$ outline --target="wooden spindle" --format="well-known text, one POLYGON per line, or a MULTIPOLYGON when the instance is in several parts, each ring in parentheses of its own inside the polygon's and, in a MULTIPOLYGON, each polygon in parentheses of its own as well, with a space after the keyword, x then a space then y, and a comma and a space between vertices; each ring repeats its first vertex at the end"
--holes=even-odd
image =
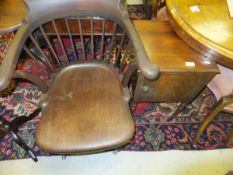
POLYGON ((46 62, 43 61, 45 60, 42 60, 34 56, 32 52, 31 54, 31 52, 25 44, 23 48, 27 55, 31 58, 40 66, 42 66, 39 64, 43 63, 46 67, 46 69, 47 67, 50 72, 51 70, 46 63, 46 62))
POLYGON ((104 59, 104 44, 105 30, 105 23, 106 23, 105 19, 103 19, 102 26, 102 32, 101 45, 101 58, 104 59))
POLYGON ((65 55, 65 62, 68 63, 69 63, 69 61, 65 48, 61 38, 58 32, 58 29, 57 28, 54 20, 52 20, 53 27, 54 29, 58 39, 63 52, 65 55))
POLYGON ((53 66, 49 60, 48 58, 40 47, 36 40, 35 39, 32 35, 31 33, 30 36, 29 36, 31 40, 35 46, 44 58, 46 62, 46 63, 48 66, 50 70, 54 71, 55 70, 53 66))
POLYGON ((108 49, 109 53, 109 55, 111 55, 113 51, 114 46, 114 42, 116 39, 116 31, 117 25, 114 21, 114 28, 112 37, 110 45, 108 49))
POLYGON ((119 70, 122 71, 123 67, 125 64, 126 59, 128 55, 128 53, 131 47, 131 43, 129 42, 127 45, 126 50, 125 48, 124 53, 122 59, 121 61, 120 59, 120 66, 119 70))
POLYGON ((58 64, 59 66, 61 64, 58 58, 56 53, 55 52, 55 51, 52 46, 52 45, 47 36, 42 26, 40 26, 40 30, 45 40, 49 47, 49 48, 53 55, 56 60, 56 61, 58 64))
POLYGON ((92 55, 92 59, 96 58, 95 57, 94 48, 94 37, 93 24, 93 18, 91 18, 91 47, 92 55))
POLYGON ((117 52, 115 59, 115 63, 114 66, 115 68, 118 64, 121 54, 122 48, 126 37, 126 33, 124 30, 123 36, 122 36, 120 44, 118 49, 117 52))
POLYGON ((80 35, 82 45, 83 59, 86 60, 86 56, 84 42, 83 35, 81 23, 80 19, 78 19, 78 23, 79 27, 80 35))
POLYGON ((77 62, 78 57, 77 56, 75 46, 74 41, 72 37, 69 24, 67 18, 65 18, 65 22, 66 26, 69 36, 73 51, 73 52, 75 56, 75 61, 77 62))

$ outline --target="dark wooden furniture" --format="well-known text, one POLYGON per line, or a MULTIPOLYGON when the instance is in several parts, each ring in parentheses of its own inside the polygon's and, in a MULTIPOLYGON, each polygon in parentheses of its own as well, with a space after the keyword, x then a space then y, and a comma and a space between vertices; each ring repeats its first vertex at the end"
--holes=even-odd
POLYGON ((168 22, 152 21, 135 21, 134 24, 137 31, 142 41, 149 58, 154 65, 158 65, 160 68, 160 76, 154 81, 149 80, 144 77, 140 71, 138 74, 138 79, 136 88, 134 96, 134 101, 146 101, 169 102, 175 102, 190 103, 206 85, 215 75, 219 72, 215 64, 209 59, 203 56, 196 51, 190 47, 181 39, 177 35, 172 28, 168 22))
POLYGON ((113 0, 90 0, 86 1, 80 0, 63 0, 57 1, 41 0, 39 1, 28 1, 30 12, 28 19, 28 23, 23 23, 17 33, 10 45, 3 61, 0 67, 0 90, 5 89, 12 79, 22 79, 34 83, 42 92, 41 98, 38 107, 42 109, 41 120, 36 132, 36 141, 41 148, 48 152, 58 154, 80 154, 93 153, 116 148, 130 141, 134 133, 134 124, 128 105, 130 98, 128 90, 129 81, 138 68, 146 78, 152 80, 158 77, 159 71, 155 64, 151 64, 140 40, 128 16, 127 10, 123 1, 113 0), (21 70, 17 70, 17 63, 21 57, 26 54, 40 65, 44 65, 49 75, 47 81, 35 75, 21 70), (105 29, 108 23, 114 24, 112 30, 105 29), (100 29, 96 29, 96 23, 102 24, 100 29), (46 26, 52 26, 52 32, 46 26), (60 22, 65 25, 58 27, 60 22), (59 27, 65 27, 62 32, 59 27), (86 21, 89 25, 82 25, 86 21))
POLYGON ((24 0, 1 0, 0 3, 0 33, 14 31, 19 28, 19 27, 22 23, 24 18, 28 11, 27 7, 23 1, 24 0))
POLYGON ((215 59, 217 63, 221 64, 229 68, 233 69, 233 47, 232 43, 233 39, 233 32, 232 28, 233 24, 233 20, 230 15, 226 0, 214 0, 216 1, 208 0, 191 0, 187 1, 181 0, 167 0, 166 2, 169 20, 173 28, 184 41, 192 47, 204 55, 211 58, 211 59, 215 59))
MULTIPOLYGON (((203 55, 208 57, 214 60, 218 63, 230 69, 233 69, 233 47, 232 43, 233 39, 233 32, 232 28, 233 22, 228 6, 227 1, 217 0, 213 1, 209 0, 204 0, 200 1, 196 0, 187 1, 179 0, 167 0, 166 3, 169 20, 174 29, 177 33, 184 41, 203 55)), ((216 95, 218 102, 211 112, 207 115, 200 128, 195 138, 195 142, 198 141, 200 136, 207 126, 215 117, 219 112, 224 111, 232 113, 232 92, 226 94, 222 93, 226 91, 225 89, 229 89, 229 86, 231 82, 230 80, 224 81, 226 82, 217 83, 216 79, 220 79, 217 77, 222 77, 222 75, 218 75, 211 83, 210 81, 210 86, 221 89, 221 93, 219 90, 212 90, 215 95, 216 95)), ((229 137, 227 140, 227 144, 231 143, 233 133, 229 137)))

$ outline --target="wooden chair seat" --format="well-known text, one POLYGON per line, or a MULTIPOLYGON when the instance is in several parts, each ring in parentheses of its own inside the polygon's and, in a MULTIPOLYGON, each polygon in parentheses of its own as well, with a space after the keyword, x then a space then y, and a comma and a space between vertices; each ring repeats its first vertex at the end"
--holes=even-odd
POLYGON ((66 68, 59 72, 54 80, 48 93, 47 103, 43 110, 41 120, 37 129, 36 136, 37 144, 43 149, 51 153, 61 153, 70 154, 74 153, 79 154, 90 153, 102 151, 109 149, 118 147, 128 142, 132 137, 134 133, 134 123, 128 107, 128 102, 118 77, 114 70, 102 64, 92 63, 85 63, 66 67, 66 68))

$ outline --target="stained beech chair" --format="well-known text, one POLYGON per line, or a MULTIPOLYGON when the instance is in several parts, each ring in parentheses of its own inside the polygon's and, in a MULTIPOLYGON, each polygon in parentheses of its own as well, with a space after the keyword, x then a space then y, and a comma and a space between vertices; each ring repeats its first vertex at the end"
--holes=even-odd
MULTIPOLYGON (((220 112, 225 111, 223 112, 233 113, 233 70, 232 70, 220 65, 218 65, 219 71, 220 69, 220 74, 215 77, 208 85, 209 89, 212 91, 215 96, 217 100, 217 103, 212 110, 206 117, 202 123, 200 128, 197 133, 194 140, 196 142, 198 142, 201 135, 204 131, 208 125, 220 112)), ((227 143, 225 144, 230 145, 231 142, 233 142, 233 130, 232 133, 228 135, 227 143)))
POLYGON ((30 82, 36 85, 42 92, 38 108, 42 108, 41 119, 36 131, 36 142, 46 152, 57 154, 86 154, 104 151, 116 148, 129 142, 134 133, 134 123, 129 108, 129 102, 130 98, 128 87, 130 81, 133 74, 138 70, 142 72, 147 79, 154 79, 159 75, 159 70, 150 63, 142 44, 128 16, 124 1, 119 0, 29 0, 27 2, 30 13, 28 17, 17 32, 0 67, 0 90, 5 89, 12 79, 22 79, 30 82), (45 81, 39 77, 30 73, 17 69, 17 64, 20 58, 26 54, 35 61, 46 66, 49 73, 48 81, 45 81))

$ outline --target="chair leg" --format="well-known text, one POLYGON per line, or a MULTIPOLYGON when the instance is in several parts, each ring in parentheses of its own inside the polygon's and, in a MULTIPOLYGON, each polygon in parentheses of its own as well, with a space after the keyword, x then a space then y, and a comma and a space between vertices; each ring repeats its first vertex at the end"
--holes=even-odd
POLYGON ((222 105, 220 104, 221 105, 216 105, 216 106, 212 111, 211 113, 207 115, 207 116, 202 123, 194 139, 194 143, 197 143, 198 142, 200 137, 208 125, 219 113, 222 109, 222 105))
POLYGON ((227 146, 229 147, 232 143, 233 145, 233 131, 232 131, 227 138, 226 145, 227 146))
POLYGON ((10 131, 10 133, 12 136, 15 142, 26 151, 33 160, 33 161, 37 162, 38 160, 36 156, 32 151, 20 137, 18 134, 12 131, 10 131))

